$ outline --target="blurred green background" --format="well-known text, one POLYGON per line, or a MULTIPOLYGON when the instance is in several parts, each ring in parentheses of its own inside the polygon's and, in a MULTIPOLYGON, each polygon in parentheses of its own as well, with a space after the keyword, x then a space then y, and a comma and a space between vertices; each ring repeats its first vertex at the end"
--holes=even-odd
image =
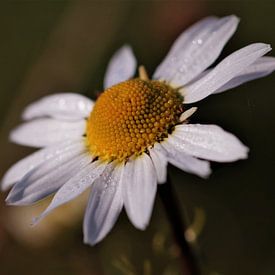
MULTIPOLYGON (((113 52, 125 43, 131 44, 140 64, 145 65, 151 75, 178 34, 191 24, 206 15, 222 16, 234 13, 241 18, 239 29, 224 50, 222 57, 241 47, 253 42, 267 42, 275 46, 275 1, 255 1, 58 1, 0 1, 0 121, 1 125, 0 142, 0 177, 16 161, 32 151, 28 149, 8 143, 8 133, 20 120, 20 114, 25 105, 44 95, 57 92, 77 92, 85 94, 95 99, 97 93, 101 91, 105 68, 113 52)), ((198 104, 199 109, 191 121, 217 124, 238 136, 251 150, 248 160, 230 164, 213 164, 213 175, 206 181, 185 173, 173 167, 169 168, 178 199, 190 222, 203 223, 196 245, 204 274, 215 275, 275 275, 275 182, 274 178, 275 156, 274 113, 275 91, 275 74, 266 78, 254 81, 226 93, 210 97, 198 104)), ((43 209, 46 202, 33 207, 18 208, 5 206, 4 201, 6 194, 1 194, 0 223, 0 274, 140 274, 181 274, 178 253, 161 201, 157 199, 149 228, 144 232, 136 230, 128 221, 126 215, 122 214, 110 235, 96 247, 89 247, 82 244, 82 217, 85 205, 85 195, 73 203, 60 209, 54 214, 45 219, 38 228, 29 228, 31 217, 43 209)))

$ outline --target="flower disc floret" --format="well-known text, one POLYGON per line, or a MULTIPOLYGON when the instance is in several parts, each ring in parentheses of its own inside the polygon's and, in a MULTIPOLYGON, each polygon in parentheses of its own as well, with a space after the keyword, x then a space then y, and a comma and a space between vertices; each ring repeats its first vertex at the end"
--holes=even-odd
POLYGON ((164 83, 159 81, 151 80, 132 79, 113 86, 109 88, 100 95, 88 120, 87 125, 87 141, 90 152, 96 156, 103 160, 123 160, 128 158, 133 155, 138 155, 164 138, 172 131, 174 126, 178 123, 180 115, 182 112, 182 99, 177 91, 164 83))

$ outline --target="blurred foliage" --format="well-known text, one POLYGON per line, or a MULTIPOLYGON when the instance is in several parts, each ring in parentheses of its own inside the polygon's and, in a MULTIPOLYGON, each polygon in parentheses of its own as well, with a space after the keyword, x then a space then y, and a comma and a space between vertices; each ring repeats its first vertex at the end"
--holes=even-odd
MULTIPOLYGON (((125 42, 131 44, 140 63, 145 65, 150 74, 162 59, 175 38, 187 26, 204 16, 212 14, 218 15, 237 14, 241 19, 240 27, 223 52, 223 57, 248 43, 262 41, 275 45, 274 15, 275 7, 274 1, 114 1, 2 1, 0 5, 0 100, 1 130, 0 141, 1 151, 0 176, 13 163, 32 151, 31 150, 8 143, 8 133, 19 121, 21 112, 25 105, 43 95, 56 92, 81 92, 94 98, 101 91, 105 68, 112 53, 125 42)), ((234 91, 211 97, 197 104, 199 108, 191 122, 217 124, 234 133, 251 148, 250 158, 246 161, 230 164, 213 164, 213 175, 206 181, 185 173, 173 167, 168 167, 180 202, 191 224, 196 218, 196 208, 202 209, 205 216, 205 222, 196 244, 204 274, 215 275, 271 275, 275 273, 275 192, 273 167, 275 163, 274 127, 275 75, 243 85, 234 91)), ((81 223, 85 199, 59 210, 55 217, 47 217, 44 222, 54 229, 41 231, 41 236, 37 233, 24 235, 33 207, 21 209, 6 207, 4 203, 5 194, 1 194, 0 237, 0 274, 130 274, 163 274, 168 275, 181 274, 178 253, 161 202, 157 199, 149 227, 145 232, 136 230, 129 222, 125 214, 121 215, 114 229, 109 236, 96 247, 83 246, 81 223)), ((44 201, 37 208, 45 207, 44 201)))

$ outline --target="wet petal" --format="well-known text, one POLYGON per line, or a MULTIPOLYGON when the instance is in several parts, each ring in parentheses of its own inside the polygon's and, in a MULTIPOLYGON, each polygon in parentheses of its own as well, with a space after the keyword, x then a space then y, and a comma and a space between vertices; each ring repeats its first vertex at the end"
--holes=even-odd
MULTIPOLYGON (((75 145, 79 144, 79 141, 66 141, 40 150, 28 156, 14 164, 11 168, 7 171, 2 180, 1 186, 2 190, 6 190, 10 187, 16 182, 20 180, 30 171, 44 162, 54 157, 62 154, 68 151, 68 150, 72 150, 75 145)), ((84 140, 83 143, 84 145, 84 140)))
POLYGON ((240 142, 240 140, 230 133, 227 132, 218 126, 212 125, 188 124, 190 125, 181 125, 177 126, 171 137, 169 141, 179 150, 191 155, 197 157, 209 160, 221 162, 229 162, 247 158, 248 148, 240 142))
POLYGON ((86 120, 74 121, 64 121, 52 119, 42 118, 44 119, 37 119, 20 125, 11 132, 10 137, 11 141, 15 143, 32 147, 43 147, 53 145, 56 143, 68 140, 73 140, 81 137, 85 133, 86 127, 86 120))
POLYGON ((190 155, 187 154, 182 150, 170 142, 170 136, 167 140, 161 143, 166 152, 168 161, 173 165, 182 170, 188 173, 194 174, 198 176, 203 178, 207 178, 211 173, 210 165, 208 161, 200 160, 195 158, 190 155))
POLYGON ((39 222, 53 210, 59 206, 64 204, 73 199, 79 195, 92 185, 95 180, 100 176, 106 167, 106 164, 99 161, 96 161, 86 166, 78 173, 63 185, 58 191, 55 195, 52 201, 45 211, 38 217, 34 220, 34 224, 37 224, 39 222))
POLYGON ((84 243, 93 245, 97 243, 103 239, 110 231, 114 225, 122 209, 123 205, 121 186, 123 166, 117 167, 115 168, 111 166, 110 169, 106 168, 101 177, 94 182, 85 215, 83 227, 84 235, 84 243))
POLYGON ((239 20, 236 16, 232 15, 219 19, 212 17, 208 17, 200 21, 186 31, 178 38, 165 59, 157 69, 154 75, 154 78, 165 80, 171 83, 172 86, 178 87, 184 85, 197 76, 214 62, 220 54, 224 46, 236 30, 239 20))
POLYGON ((92 110, 94 104, 93 101, 83 95, 71 93, 61 93, 57 94, 46 96, 35 102, 26 107, 24 111, 22 116, 24 120, 28 120, 40 117, 44 117, 48 116, 60 119, 67 119, 72 120, 84 118, 87 118, 92 110))
POLYGON ((71 159, 64 160, 64 162, 57 165, 55 169, 47 169, 48 163, 41 165, 38 169, 33 171, 28 174, 19 182, 15 184, 8 197, 6 201, 8 204, 17 205, 27 205, 32 204, 42 199, 55 192, 79 171, 92 161, 90 154, 84 153, 80 155, 76 156, 71 159), (41 173, 40 175, 41 170, 48 170, 47 174, 41 173))

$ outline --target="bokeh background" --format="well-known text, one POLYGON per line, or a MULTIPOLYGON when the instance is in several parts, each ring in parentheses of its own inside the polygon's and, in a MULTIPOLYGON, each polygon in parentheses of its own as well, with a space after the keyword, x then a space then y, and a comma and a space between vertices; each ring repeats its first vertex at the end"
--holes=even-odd
MULTIPOLYGON (((150 75, 162 59, 175 38, 188 26, 204 16, 213 14, 220 16, 235 14, 241 18, 239 29, 224 50, 222 57, 241 47, 253 42, 266 42, 275 45, 275 1, 255 1, 112 1, 31 1, 1 1, 0 6, 0 157, 0 178, 11 164, 33 151, 29 149, 8 143, 8 133, 20 120, 20 114, 26 104, 44 95, 57 92, 80 92, 95 99, 98 92, 102 91, 102 82, 106 66, 113 52, 125 43, 131 44, 140 64, 145 65, 150 75)), ((213 164, 213 174, 207 181, 187 174, 173 167, 169 168, 176 194, 185 216, 191 224, 195 224, 199 234, 195 244, 203 274, 216 275, 275 275, 275 182, 274 178, 275 156, 274 113, 275 91, 275 74, 266 78, 254 81, 226 93, 212 96, 197 104, 199 109, 191 121, 217 124, 234 133, 251 149, 248 160, 230 164, 213 164)), ((4 201, 6 194, 0 194, 0 274, 52 274, 56 275, 69 274, 131 274, 181 274, 179 254, 161 201, 157 198, 150 225, 145 232, 135 230, 123 212, 111 234, 97 246, 89 247, 82 244, 82 217, 86 202, 86 193, 80 198, 56 211, 35 228, 30 227, 31 218, 44 209, 48 200, 31 207, 6 207, 4 201)))

